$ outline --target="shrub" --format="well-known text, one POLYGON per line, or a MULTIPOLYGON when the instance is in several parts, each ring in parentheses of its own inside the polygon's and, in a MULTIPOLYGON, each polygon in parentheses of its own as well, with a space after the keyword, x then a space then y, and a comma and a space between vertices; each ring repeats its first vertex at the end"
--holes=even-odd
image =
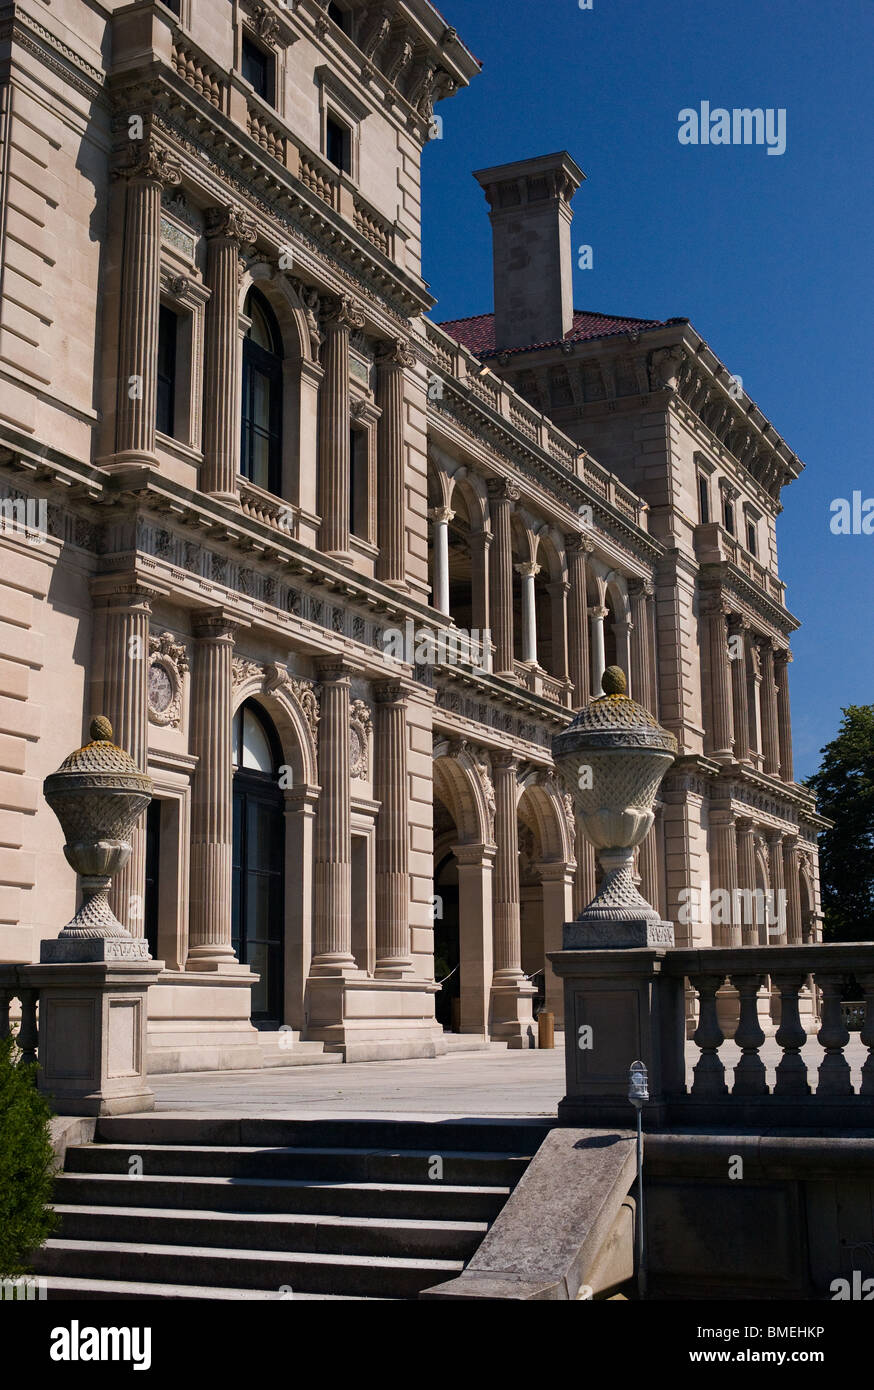
POLYGON ((0 1041, 0 1278, 18 1277, 27 1272, 27 1255, 42 1245, 57 1222, 51 1206, 55 1161, 49 1133, 49 1124, 52 1114, 49 1104, 36 1087, 36 1067, 16 1065, 17 1051, 13 1037, 0 1041))

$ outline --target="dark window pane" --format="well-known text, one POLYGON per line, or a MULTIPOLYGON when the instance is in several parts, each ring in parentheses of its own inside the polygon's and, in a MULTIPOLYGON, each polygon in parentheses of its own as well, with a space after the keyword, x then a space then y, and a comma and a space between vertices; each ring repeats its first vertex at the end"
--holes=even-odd
POLYGON ((146 851, 145 874, 144 933, 152 958, 158 960, 159 884, 160 841, 161 801, 154 799, 149 804, 146 817, 146 851))
POLYGON ((710 520, 709 509, 709 498, 707 482, 705 478, 699 476, 699 506, 700 520, 701 524, 708 524, 710 520))
POLYGON ((268 103, 273 104, 273 58, 251 40, 244 36, 242 43, 242 74, 245 80, 249 82, 259 96, 268 103))
POLYGON ((331 117, 328 117, 326 123, 326 157, 331 164, 347 173, 351 172, 351 138, 349 129, 331 117))
POLYGON ((159 330, 158 353, 156 426, 159 432, 172 437, 175 431, 176 356, 177 349, 178 317, 172 310, 162 305, 159 311, 159 330))

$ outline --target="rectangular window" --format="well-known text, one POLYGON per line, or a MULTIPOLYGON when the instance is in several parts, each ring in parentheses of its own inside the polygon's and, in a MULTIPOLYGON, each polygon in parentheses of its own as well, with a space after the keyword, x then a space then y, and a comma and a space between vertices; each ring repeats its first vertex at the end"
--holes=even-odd
POLYGON ((731 536, 735 536, 734 506, 731 500, 726 496, 723 503, 723 522, 725 529, 731 536))
POLYGON ((360 539, 368 540, 368 486, 369 438, 366 431, 353 428, 350 432, 350 532, 360 539))
POLYGON ((699 507, 699 518, 700 524, 709 524, 710 520, 709 497, 709 489, 707 480, 704 476, 699 474, 698 481, 699 507))
POLYGON ((274 61, 273 56, 244 34, 242 41, 242 59, 241 66, 243 78, 250 84, 258 96, 270 105, 274 105, 275 98, 274 85, 274 61))
POLYGON ((748 519, 747 522, 747 548, 751 555, 757 558, 757 539, 756 526, 754 522, 748 519))
POLYGON ((326 157, 329 162, 344 172, 351 173, 351 132, 348 126, 344 125, 331 115, 326 118, 326 157))
POLYGON ((176 361, 177 355, 178 317, 170 308, 161 305, 159 312, 156 427, 159 432, 170 437, 175 437, 176 361))

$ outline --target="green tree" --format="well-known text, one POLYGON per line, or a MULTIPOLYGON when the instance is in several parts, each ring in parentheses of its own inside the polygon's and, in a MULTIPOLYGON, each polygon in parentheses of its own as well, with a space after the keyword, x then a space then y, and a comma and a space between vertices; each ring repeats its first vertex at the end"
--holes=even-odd
POLYGON ((833 941, 874 941, 874 705, 844 707, 842 721, 836 737, 823 749, 820 770, 805 782, 816 793, 818 810, 835 823, 820 835, 820 866, 825 939, 833 941))
POLYGON ((55 1162, 49 1130, 52 1113, 48 1103, 35 1084, 35 1066, 16 1064, 17 1051, 13 1037, 0 1041, 0 1278, 17 1277, 26 1273, 28 1253, 40 1247, 57 1223, 51 1205, 55 1162))

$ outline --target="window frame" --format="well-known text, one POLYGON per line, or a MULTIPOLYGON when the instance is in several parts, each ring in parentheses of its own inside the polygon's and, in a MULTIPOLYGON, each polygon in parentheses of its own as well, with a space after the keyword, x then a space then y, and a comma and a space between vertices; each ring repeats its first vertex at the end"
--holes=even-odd
POLYGON ((277 56, 275 52, 263 44, 251 31, 244 27, 241 32, 239 73, 243 80, 261 101, 275 110, 277 109, 276 95, 277 91, 277 56), (263 62, 265 91, 261 90, 246 72, 247 53, 257 54, 263 62))
POLYGON ((239 469, 241 476, 254 485, 275 496, 281 496, 283 461, 284 403, 284 357, 280 327, 273 310, 263 293, 253 284, 247 294, 246 303, 249 307, 253 301, 264 313, 278 352, 270 352, 251 339, 248 329, 243 339, 241 386, 240 454, 239 469), (270 382, 269 418, 266 430, 253 422, 254 392, 254 373, 258 373, 270 382), (255 431, 268 439, 267 482, 260 481, 253 476, 255 431))

